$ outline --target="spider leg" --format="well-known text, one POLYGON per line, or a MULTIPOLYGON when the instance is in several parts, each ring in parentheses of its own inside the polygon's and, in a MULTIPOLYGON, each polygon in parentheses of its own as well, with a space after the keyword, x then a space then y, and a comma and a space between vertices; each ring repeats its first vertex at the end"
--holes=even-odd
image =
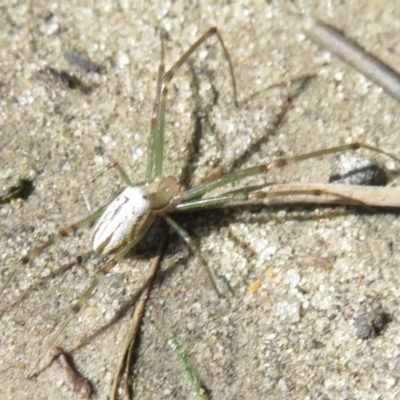
POLYGON ((362 148, 370 150, 388 156, 400 164, 400 159, 376 147, 356 141, 355 143, 319 150, 288 158, 281 158, 266 164, 261 164, 234 172, 230 173, 206 183, 200 185, 185 192, 182 197, 183 201, 197 198, 213 190, 224 186, 230 183, 252 176, 270 171, 276 168, 280 168, 286 165, 292 164, 300 161, 309 159, 329 154, 337 153, 350 150, 356 150, 362 148))
MULTIPOLYGON (((364 198, 359 198, 356 196, 357 192, 368 191, 363 187, 347 185, 321 184, 310 183, 292 184, 278 184, 270 183, 268 184, 242 188, 222 194, 218 196, 201 199, 196 199, 184 202, 176 206, 176 211, 186 211, 204 208, 234 207, 238 206, 262 204, 268 206, 274 204, 281 204, 281 201, 274 201, 275 198, 282 197, 292 197, 288 203, 293 203, 296 196, 312 196, 315 198, 314 202, 323 204, 334 203, 370 207, 370 205, 379 205, 364 198), (324 202, 317 200, 317 198, 325 196, 324 202)), ((375 198, 382 202, 382 196, 378 194, 375 198)), ((314 203, 311 199, 308 203, 314 203)))
POLYGON ((165 217, 167 222, 181 237, 186 243, 189 248, 199 259, 203 268, 204 268, 211 282, 214 289, 220 298, 224 296, 219 289, 218 284, 215 278, 206 261, 198 248, 194 243, 187 231, 183 228, 175 221, 170 217, 165 217))
MULTIPOLYGON (((53 271, 44 278, 39 281, 32 284, 28 289, 23 291, 18 297, 12 297, 12 302, 8 304, 6 309, 1 310, 1 312, 9 312, 24 301, 30 293, 38 291, 42 288, 44 284, 59 275, 63 274, 69 270, 74 266, 76 266, 79 262, 75 261, 73 262, 61 265, 59 268, 53 271)), ((86 254, 81 258, 86 259, 92 255, 93 251, 86 254)))
POLYGON ((124 168, 120 166, 118 162, 111 162, 111 163, 106 166, 106 167, 93 177, 90 180, 91 184, 93 182, 107 171, 113 168, 117 170, 117 171, 126 185, 131 186, 132 186, 132 183, 128 175, 124 169, 124 168))
POLYGON ((165 53, 164 38, 165 32, 163 29, 160 34, 161 46, 161 51, 157 82, 157 88, 155 101, 153 107, 151 120, 150 135, 150 141, 148 149, 147 158, 146 181, 151 182, 154 177, 154 168, 156 153, 156 149, 159 145, 157 144, 158 136, 157 128, 158 114, 158 105, 161 94, 161 84, 165 71, 165 65, 164 61, 165 53))
MULTIPOLYGON (((116 253, 112 259, 107 264, 94 274, 90 286, 86 289, 72 308, 67 318, 58 328, 48 343, 46 348, 43 354, 47 354, 59 338, 71 320, 76 317, 83 307, 90 296, 101 281, 131 250, 142 238, 147 231, 149 227, 154 220, 151 217, 146 225, 143 226, 141 232, 126 245, 123 249, 116 253)), ((34 366, 33 371, 28 377, 35 377, 47 367, 47 365, 41 369, 36 370, 41 360, 39 358, 34 366)))
MULTIPOLYGON (((165 114, 168 90, 168 85, 178 70, 199 47, 204 42, 212 35, 216 35, 222 47, 225 57, 228 61, 232 84, 233 88, 235 105, 237 105, 237 99, 236 84, 231 61, 228 52, 221 36, 216 27, 212 27, 195 42, 168 71, 164 74, 159 82, 156 99, 154 107, 151 128, 151 136, 148 154, 147 174, 146 178, 147 182, 152 182, 156 176, 162 175, 163 163, 164 136, 165 120, 165 114)), ((164 51, 162 46, 162 55, 159 72, 163 72, 164 68, 163 56, 164 51)))
POLYGON ((51 237, 48 241, 28 252, 28 254, 21 259, 17 264, 11 271, 7 277, 0 291, 1 294, 5 289, 15 274, 22 266, 27 264, 39 255, 45 250, 51 246, 61 241, 65 236, 70 235, 74 233, 78 230, 92 222, 101 216, 105 207, 102 207, 90 215, 79 221, 61 230, 56 234, 51 237))

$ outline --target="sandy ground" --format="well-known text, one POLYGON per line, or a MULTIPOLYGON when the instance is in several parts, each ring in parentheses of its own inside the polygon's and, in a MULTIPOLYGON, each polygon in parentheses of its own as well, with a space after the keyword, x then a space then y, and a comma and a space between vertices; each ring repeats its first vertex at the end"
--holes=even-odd
MULTIPOLYGON (((291 2, 245 1, 221 2, 146 2, 74 1, 55 2, 35 1, 30 9, 25 2, 5 0, 0 9, 0 180, 2 191, 17 179, 36 170, 35 189, 27 201, 15 201, 0 208, 0 270, 3 278, 25 253, 62 227, 88 215, 87 202, 93 209, 106 202, 124 185, 114 172, 107 173, 91 185, 87 181, 111 160, 118 160, 136 183, 144 180, 150 118, 160 54, 159 27, 167 30, 166 63, 170 66, 188 46, 213 24, 221 31, 235 68, 240 106, 234 108, 226 63, 216 39, 210 39, 182 70, 171 85, 166 126, 165 174, 184 179, 186 185, 196 184, 214 169, 226 172, 271 159, 360 140, 399 155, 400 105, 368 80, 310 42, 301 32, 299 10, 330 22, 396 68, 400 61, 400 13, 394 2, 332 2, 300 1, 297 9, 291 2), (76 49, 101 66, 101 74, 88 73, 66 61, 63 53, 76 49), (48 67, 74 74, 88 90, 72 89, 43 71, 48 67), (315 75, 304 88, 300 88, 299 79, 315 75), (199 147, 191 144, 196 132, 200 132, 199 147), (294 98, 287 110, 287 96, 294 98)), ((171 333, 176 334, 211 399, 306 398, 399 398, 400 337, 399 332, 398 216, 396 211, 370 212, 358 209, 300 208, 251 208, 226 211, 205 211, 176 218, 196 238, 210 266, 229 281, 235 295, 222 300, 216 296, 198 262, 176 235, 170 234, 168 251, 146 309, 134 366, 136 399, 189 399, 195 397, 171 344, 171 333), (375 340, 362 341, 355 335, 354 318, 378 300, 393 319, 375 340), (249 295, 249 285, 260 279, 261 289, 249 295)), ((88 284, 90 274, 106 261, 101 255, 86 256, 90 251, 90 229, 86 229, 50 249, 18 273, 0 299, 3 308, 25 294, 24 298, 0 319, 0 398, 5 399, 66 399, 74 396, 63 386, 55 368, 46 369, 36 380, 26 380, 27 371, 40 356, 54 324, 65 319, 68 308, 88 284), (72 264, 67 272, 55 272, 72 264)), ((96 399, 107 399, 131 311, 116 316, 143 283, 155 246, 148 240, 107 277, 80 316, 71 323, 56 343, 71 352, 80 371, 93 383, 96 399)), ((326 182, 329 175, 329 158, 294 165, 276 172, 267 179, 282 182, 301 181, 326 182)), ((263 176, 243 184, 266 182, 263 176)), ((385 158, 377 157, 382 164, 393 167, 385 158)))

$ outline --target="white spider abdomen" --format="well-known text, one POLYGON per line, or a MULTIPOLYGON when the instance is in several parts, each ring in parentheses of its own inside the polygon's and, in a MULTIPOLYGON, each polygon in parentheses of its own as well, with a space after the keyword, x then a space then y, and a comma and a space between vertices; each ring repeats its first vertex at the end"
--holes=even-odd
POLYGON ((118 197, 109 204, 95 226, 93 234, 93 248, 95 252, 102 252, 106 254, 118 251, 139 234, 143 228, 150 214, 150 201, 146 198, 144 190, 140 187, 136 187, 128 186, 118 197))

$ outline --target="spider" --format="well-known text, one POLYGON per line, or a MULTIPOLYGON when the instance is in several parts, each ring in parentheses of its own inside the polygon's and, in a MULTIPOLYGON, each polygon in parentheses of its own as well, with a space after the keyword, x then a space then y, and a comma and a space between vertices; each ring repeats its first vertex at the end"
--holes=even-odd
POLYGON ((198 256, 210 279, 216 292, 221 295, 219 287, 214 276, 186 231, 174 219, 171 214, 178 212, 246 203, 255 203, 259 198, 292 195, 310 194, 316 196, 326 193, 341 197, 347 197, 337 193, 307 188, 265 192, 260 191, 265 186, 248 187, 227 191, 222 194, 204 198, 202 197, 216 189, 222 188, 231 183, 259 174, 265 174, 273 169, 304 160, 334 153, 363 148, 386 155, 400 163, 399 159, 375 147, 360 142, 323 149, 292 157, 280 158, 275 161, 232 172, 187 190, 183 189, 175 179, 163 175, 164 131, 168 89, 169 84, 179 69, 198 48, 211 36, 216 36, 221 46, 229 67, 229 73, 232 84, 234 101, 237 106, 237 92, 232 62, 223 40, 217 28, 212 27, 193 44, 189 48, 166 73, 164 63, 164 45, 161 37, 161 58, 158 75, 157 92, 151 119, 150 140, 147 156, 145 184, 141 186, 134 186, 125 170, 117 163, 110 164, 93 179, 107 170, 113 168, 118 172, 127 187, 118 196, 107 205, 95 211, 85 218, 61 230, 46 242, 28 252, 8 274, 0 292, 2 293, 18 269, 33 260, 48 248, 87 225, 96 221, 92 237, 93 251, 110 255, 110 260, 94 276, 90 285, 84 292, 73 307, 68 318, 58 328, 55 336, 49 340, 47 352, 54 344, 67 325, 81 310, 99 283, 132 249, 143 237, 157 217, 164 218, 168 224, 188 245, 191 250, 198 256))

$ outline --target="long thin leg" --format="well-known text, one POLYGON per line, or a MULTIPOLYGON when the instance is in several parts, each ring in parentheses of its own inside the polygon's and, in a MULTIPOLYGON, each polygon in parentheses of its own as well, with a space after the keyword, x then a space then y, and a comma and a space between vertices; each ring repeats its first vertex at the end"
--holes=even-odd
POLYGON ((254 205, 261 204, 267 206, 281 204, 291 204, 300 202, 310 204, 327 204, 360 205, 366 207, 377 207, 400 208, 400 187, 384 187, 323 183, 294 183, 274 183, 252 187, 247 187, 234 191, 225 193, 219 196, 203 199, 196 199, 184 202, 176 206, 176 210, 180 212, 208 208, 234 207, 245 205, 254 205), (299 200, 298 196, 306 196, 299 200), (279 197, 285 198, 281 200, 276 199, 279 197))
POLYGON ((233 68, 228 52, 221 36, 216 27, 212 27, 195 42, 181 57, 174 65, 172 68, 163 75, 160 86, 158 89, 155 107, 155 122, 154 131, 152 131, 151 146, 149 153, 148 170, 147 181, 150 182, 155 178, 153 177, 162 175, 164 139, 165 117, 165 113, 168 90, 168 85, 178 70, 199 47, 204 42, 212 35, 216 35, 222 47, 226 59, 227 59, 232 82, 235 104, 237 105, 236 83, 234 75, 233 68))
POLYGON ((12 269, 7 278, 0 291, 1 294, 5 289, 9 283, 12 278, 20 267, 26 264, 31 261, 52 245, 57 243, 62 240, 65 236, 70 235, 74 233, 78 230, 87 225, 95 220, 100 217, 103 212, 105 207, 101 207, 101 208, 85 218, 61 230, 53 236, 46 242, 40 246, 39 246, 28 252, 28 254, 20 260, 16 266, 12 269))
MULTIPOLYGON (((344 185, 304 183, 298 184, 294 184, 270 184, 257 186, 253 190, 249 188, 245 188, 223 194, 219 196, 202 199, 196 199, 181 203, 176 208, 177 211, 186 211, 207 208, 234 207, 232 206, 262 204, 269 205, 278 203, 272 198, 283 197, 289 197, 295 198, 302 195, 315 197, 314 198, 314 203, 330 203, 326 200, 322 201, 315 200, 315 198, 322 196, 328 196, 331 203, 336 197, 337 203, 349 205, 360 205, 365 206, 378 205, 376 201, 382 201, 382 196, 377 195, 373 197, 374 202, 362 195, 362 191, 369 192, 364 188, 379 189, 375 187, 369 187, 344 185)), ((397 202, 400 206, 400 198, 397 202)), ((399 189, 396 193, 400 194, 399 189)))
POLYGON ((379 153, 383 154, 393 159, 400 164, 400 159, 376 147, 359 142, 351 144, 333 147, 327 149, 319 150, 293 157, 287 158, 281 158, 266 164, 261 164, 231 173, 186 191, 183 195, 182 199, 185 200, 193 199, 201 196, 208 192, 226 185, 233 182, 252 176, 270 171, 276 168, 278 168, 301 161, 325 155, 351 150, 355 150, 363 148, 379 153))
MULTIPOLYGON (((22 302, 30 293, 39 291, 43 286, 47 282, 56 277, 63 274, 72 268, 72 267, 77 265, 77 261, 62 265, 56 270, 52 271, 52 273, 48 275, 43 279, 35 283, 25 290, 17 297, 12 296, 12 303, 7 305, 7 308, 0 311, 9 312, 18 305, 22 303, 22 302)), ((94 253, 92 252, 84 255, 82 259, 86 259, 94 253)), ((40 276, 40 273, 37 274, 40 276)))
MULTIPOLYGON (((111 259, 100 271, 96 272, 88 289, 81 295, 76 303, 72 308, 68 317, 65 322, 61 324, 53 336, 48 343, 44 354, 47 354, 49 350, 53 347, 55 343, 67 326, 71 320, 77 316, 92 293, 100 282, 131 250, 142 238, 147 231, 148 226, 154 221, 151 219, 139 235, 130 242, 111 259)), ((42 370, 40 369, 35 371, 40 362, 40 359, 35 363, 33 371, 30 375, 30 377, 37 376, 42 370)))
POLYGON ((154 169, 156 153, 157 141, 157 133, 158 105, 161 94, 161 83, 165 70, 165 66, 164 59, 165 55, 164 36, 165 32, 163 29, 160 34, 161 48, 161 52, 159 68, 158 72, 157 87, 156 98, 153 107, 151 122, 150 137, 150 141, 148 149, 147 161, 146 178, 146 182, 149 183, 153 181, 154 177, 154 169))
POLYGON ((124 183, 129 186, 132 186, 132 183, 128 175, 124 169, 124 168, 120 166, 118 162, 111 162, 111 163, 106 166, 106 167, 93 177, 90 180, 91 184, 93 182, 107 171, 113 168, 116 169, 124 183))
POLYGON ((212 272, 208 266, 207 262, 201 254, 199 249, 197 247, 193 242, 189 234, 177 223, 170 217, 167 216, 165 219, 170 226, 177 232, 186 243, 191 251, 198 257, 210 280, 214 289, 217 293, 219 297, 224 297, 218 287, 218 285, 212 272))

